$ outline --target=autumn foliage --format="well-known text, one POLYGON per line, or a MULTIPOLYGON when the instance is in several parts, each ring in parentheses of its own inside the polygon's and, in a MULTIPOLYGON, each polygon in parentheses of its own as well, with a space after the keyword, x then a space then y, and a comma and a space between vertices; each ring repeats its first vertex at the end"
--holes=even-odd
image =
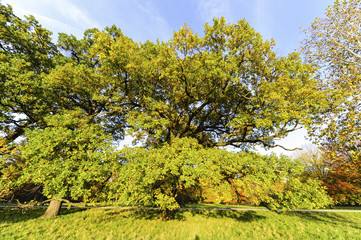
POLYGON ((360 196, 361 198, 361 160, 359 154, 350 149, 346 151, 346 145, 342 152, 335 150, 331 148, 325 150, 326 155, 328 156, 330 168, 326 177, 324 180, 324 184, 327 188, 328 194, 334 199, 336 203, 346 205, 360 205, 361 203, 360 196))

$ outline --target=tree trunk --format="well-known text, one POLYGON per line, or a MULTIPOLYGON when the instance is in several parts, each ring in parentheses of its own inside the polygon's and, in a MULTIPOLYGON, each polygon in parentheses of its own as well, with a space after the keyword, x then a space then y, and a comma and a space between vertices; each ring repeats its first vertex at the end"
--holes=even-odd
POLYGON ((241 204, 245 202, 246 199, 244 195, 243 196, 243 191, 239 189, 235 183, 234 182, 232 178, 228 178, 227 180, 230 185, 235 189, 235 191, 237 198, 237 202, 241 204))
POLYGON ((58 215, 59 215, 61 209, 62 201, 57 199, 52 199, 54 200, 51 200, 49 205, 46 211, 40 218, 44 219, 54 217, 58 215))
POLYGON ((171 220, 175 219, 175 216, 176 210, 171 210, 167 208, 163 210, 162 211, 161 218, 164 220, 171 220))
POLYGON ((185 207, 185 201, 186 203, 184 195, 182 193, 178 192, 175 198, 176 201, 181 208, 185 207))

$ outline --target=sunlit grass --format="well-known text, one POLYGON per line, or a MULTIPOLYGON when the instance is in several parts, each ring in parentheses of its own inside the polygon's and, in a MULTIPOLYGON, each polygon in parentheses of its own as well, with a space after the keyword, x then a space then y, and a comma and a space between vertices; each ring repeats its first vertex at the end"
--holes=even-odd
POLYGON ((286 212, 280 214, 268 211, 228 211, 206 210, 184 210, 178 211, 175 220, 164 221, 158 218, 159 211, 154 210, 131 210, 109 209, 90 209, 86 210, 76 209, 62 209, 62 215, 52 219, 38 219, 45 209, 32 209, 24 214, 20 210, 0 209, 0 239, 39 239, 43 240, 48 239, 361 239, 361 213, 305 212, 286 212))

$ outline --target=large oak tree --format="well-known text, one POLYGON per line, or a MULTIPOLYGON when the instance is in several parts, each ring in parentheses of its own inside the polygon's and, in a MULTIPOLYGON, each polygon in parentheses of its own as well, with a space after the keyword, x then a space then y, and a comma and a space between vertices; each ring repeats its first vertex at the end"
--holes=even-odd
MULTIPOLYGON (((44 192, 56 205, 48 215, 56 214, 63 198, 87 200, 101 190, 109 176, 106 156, 112 152, 109 148, 108 132, 114 140, 123 138, 125 129, 152 151, 143 154, 147 156, 162 150, 183 138, 193 138, 204 147, 234 146, 245 150, 257 145, 268 148, 276 146, 275 141, 304 125, 310 124, 311 117, 319 111, 323 104, 323 92, 318 91, 317 81, 313 79, 314 70, 312 65, 304 64, 296 52, 284 57, 277 56, 273 49, 275 42, 265 41, 244 19, 234 24, 227 24, 223 18, 214 20, 212 24, 206 24, 202 38, 185 25, 168 42, 155 42, 135 43, 115 27, 107 28, 102 31, 91 29, 85 32, 83 38, 79 39, 71 35, 59 34, 58 44, 54 45, 51 40, 51 33, 45 29, 32 17, 22 20, 13 14, 11 8, 1 5, 0 60, 0 124, 2 128, 1 149, 7 152, 17 138, 25 136, 25 145, 15 150, 25 162, 18 182, 31 181, 44 187, 44 192)), ((15 158, 7 159, 8 154, 1 154, 1 172, 5 171, 15 158)), ((169 160, 174 160, 173 168, 185 166, 187 162, 172 156, 169 160)), ((226 173, 223 180, 228 181, 226 173)))

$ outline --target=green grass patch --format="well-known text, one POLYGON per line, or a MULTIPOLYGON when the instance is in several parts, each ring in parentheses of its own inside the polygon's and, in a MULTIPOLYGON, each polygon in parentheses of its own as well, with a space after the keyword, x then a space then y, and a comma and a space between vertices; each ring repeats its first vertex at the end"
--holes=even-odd
POLYGON ((361 239, 361 213, 305 212, 284 212, 280 214, 268 211, 232 211, 202 210, 181 210, 177 212, 175 220, 165 221, 158 218, 159 210, 131 210, 109 209, 62 209, 61 215, 52 219, 37 219, 44 213, 44 209, 32 209, 24 212, 3 207, 0 211, 0 240, 21 239, 88 239, 185 239, 317 239, 361 239))

